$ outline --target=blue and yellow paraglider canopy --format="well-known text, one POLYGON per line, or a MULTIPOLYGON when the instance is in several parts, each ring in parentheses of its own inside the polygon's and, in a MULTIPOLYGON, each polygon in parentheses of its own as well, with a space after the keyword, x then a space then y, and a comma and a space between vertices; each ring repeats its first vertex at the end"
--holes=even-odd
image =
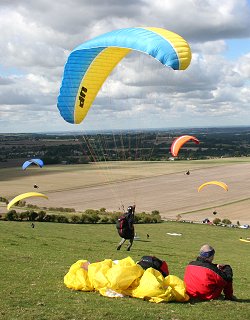
POLYGON ((42 168, 44 165, 43 161, 40 159, 32 159, 25 161, 22 166, 23 171, 24 170, 29 166, 32 164, 34 164, 42 168))
POLYGON ((147 27, 139 27, 135 28, 128 28, 116 30, 99 36, 80 45, 72 51, 65 66, 60 93, 58 99, 58 108, 62 116, 67 122, 78 124, 82 122, 86 115, 103 83, 118 63, 129 53, 133 50, 145 53, 153 57, 164 65, 176 70, 184 70, 189 66, 191 59, 191 51, 189 45, 182 37, 175 33, 161 28, 147 27))

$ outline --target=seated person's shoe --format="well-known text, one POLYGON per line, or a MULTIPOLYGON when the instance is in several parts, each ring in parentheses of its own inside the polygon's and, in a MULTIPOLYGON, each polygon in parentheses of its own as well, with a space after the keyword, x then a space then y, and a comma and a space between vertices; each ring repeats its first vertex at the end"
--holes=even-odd
POLYGON ((237 297, 233 295, 232 297, 225 297, 225 300, 236 301, 237 301, 237 297))

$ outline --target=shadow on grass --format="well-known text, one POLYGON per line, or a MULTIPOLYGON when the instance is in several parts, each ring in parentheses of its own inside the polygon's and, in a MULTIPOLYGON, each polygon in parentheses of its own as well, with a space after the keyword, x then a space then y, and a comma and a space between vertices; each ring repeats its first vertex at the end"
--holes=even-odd
POLYGON ((238 300, 232 302, 246 303, 250 303, 250 299, 236 299, 238 300))
MULTIPOLYGON (((250 299, 237 299, 236 297, 236 300, 230 300, 223 298, 225 297, 221 297, 215 300, 210 300, 213 301, 222 301, 236 303, 250 303, 250 299)), ((192 298, 187 302, 190 303, 191 305, 195 304, 200 303, 209 303, 209 300, 204 300, 192 299, 192 298)))

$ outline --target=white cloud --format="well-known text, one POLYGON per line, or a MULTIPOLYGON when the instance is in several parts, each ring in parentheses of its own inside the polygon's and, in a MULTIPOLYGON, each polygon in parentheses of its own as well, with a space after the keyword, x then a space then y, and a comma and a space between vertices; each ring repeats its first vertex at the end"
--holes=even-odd
POLYGON ((105 127, 133 127, 136 122, 138 126, 173 126, 227 124, 249 124, 250 112, 250 52, 245 53, 232 61, 226 55, 228 49, 226 40, 250 38, 250 9, 249 2, 245 0, 173 0, 134 0, 126 1, 126 6, 122 1, 110 0, 102 1, 62 0, 58 2, 47 0, 18 0, 6 1, 2 0, 0 6, 0 26, 1 30, 0 47, 1 52, 0 69, 0 131, 28 131, 79 130, 79 126, 73 126, 66 123, 60 116, 56 106, 63 69, 68 55, 74 47, 91 38, 114 29, 135 26, 156 26, 166 28, 182 35, 190 44, 193 54, 191 65, 186 71, 170 71, 146 55, 135 53, 121 62, 108 79, 99 93, 82 127, 88 129, 95 129, 105 127))

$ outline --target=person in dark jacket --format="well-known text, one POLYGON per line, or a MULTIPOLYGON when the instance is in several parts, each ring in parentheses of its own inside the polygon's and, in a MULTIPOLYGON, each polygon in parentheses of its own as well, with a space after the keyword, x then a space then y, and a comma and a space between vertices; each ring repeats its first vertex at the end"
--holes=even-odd
POLYGON ((237 300, 233 295, 233 272, 231 266, 229 265, 216 264, 212 263, 215 254, 215 250, 210 245, 206 244, 201 247, 199 255, 196 260, 189 263, 185 270, 184 280, 186 287, 187 294, 192 298, 196 298, 200 300, 210 300, 218 298, 223 291, 226 300, 237 300))
POLYGON ((127 223, 127 227, 121 241, 120 242, 117 248, 117 250, 120 250, 122 246, 125 242, 127 240, 129 240, 129 244, 127 248, 127 251, 130 251, 130 249, 132 246, 135 234, 134 227, 134 219, 135 209, 135 205, 131 206, 130 205, 127 209, 127 212, 123 215, 126 217, 127 223))

